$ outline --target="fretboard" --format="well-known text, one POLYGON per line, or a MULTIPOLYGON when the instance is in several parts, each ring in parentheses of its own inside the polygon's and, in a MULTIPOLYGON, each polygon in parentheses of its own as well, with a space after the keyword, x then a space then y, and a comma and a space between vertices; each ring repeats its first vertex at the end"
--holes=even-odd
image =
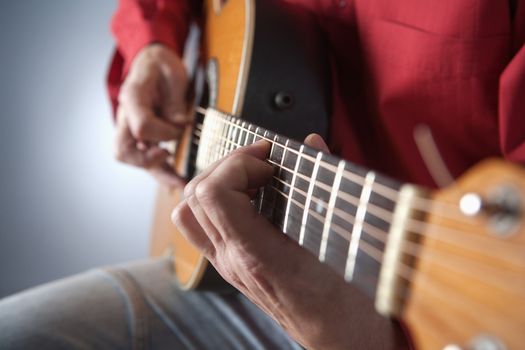
POLYGON ((355 283, 371 296, 375 295, 389 231, 401 184, 386 177, 358 166, 329 154, 324 153, 273 132, 212 109, 207 109, 202 124, 198 123, 195 128, 194 141, 198 149, 196 157, 196 171, 200 172, 212 163, 222 158, 235 149, 263 139, 271 143, 271 151, 267 161, 276 168, 274 179, 261 190, 255 202, 258 210, 289 237, 331 266, 349 282, 355 283))

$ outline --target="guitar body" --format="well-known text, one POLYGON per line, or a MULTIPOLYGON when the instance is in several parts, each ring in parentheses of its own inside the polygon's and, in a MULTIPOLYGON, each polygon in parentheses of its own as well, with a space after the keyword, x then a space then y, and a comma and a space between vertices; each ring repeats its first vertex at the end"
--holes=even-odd
MULTIPOLYGON (((330 75, 328 58, 324 54, 323 42, 313 16, 305 10, 280 2, 277 7, 274 0, 242 0, 214 1, 205 2, 205 25, 202 32, 201 59, 207 73, 204 101, 198 102, 243 118, 250 122, 299 140, 314 132, 326 136, 328 127, 330 75)), ((224 283, 205 258, 188 242, 184 239, 170 221, 170 213, 180 200, 181 190, 159 187, 152 232, 151 256, 169 255, 173 257, 175 275, 182 288, 188 289, 195 288, 213 289, 220 288, 224 283)), ((177 154, 175 167, 182 173, 187 173, 185 156, 191 147, 191 136, 181 140, 177 154)))

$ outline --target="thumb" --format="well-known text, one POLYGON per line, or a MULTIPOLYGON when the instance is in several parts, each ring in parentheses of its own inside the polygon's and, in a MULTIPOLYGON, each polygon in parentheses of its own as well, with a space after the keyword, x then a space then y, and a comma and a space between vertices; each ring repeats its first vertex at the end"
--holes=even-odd
POLYGON ((305 138, 304 142, 306 145, 318 150, 326 153, 330 153, 330 151, 328 147, 322 137, 317 134, 314 133, 309 135, 305 138))

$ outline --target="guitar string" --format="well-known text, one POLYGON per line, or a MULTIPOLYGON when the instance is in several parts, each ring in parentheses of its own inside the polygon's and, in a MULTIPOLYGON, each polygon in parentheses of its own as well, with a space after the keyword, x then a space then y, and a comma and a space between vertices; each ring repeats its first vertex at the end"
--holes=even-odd
MULTIPOLYGON (((471 223, 465 220, 464 215, 458 212, 454 211, 454 217, 448 215, 444 215, 443 211, 441 211, 440 216, 446 218, 469 224, 471 223)), ((288 150, 293 151, 297 154, 299 154, 298 152, 292 149, 279 144, 271 140, 253 132, 248 129, 240 129, 246 131, 254 135, 254 139, 257 137, 271 141, 275 145, 288 150)), ((412 204, 412 208, 420 211, 424 213, 437 213, 435 206, 433 211, 428 210, 429 205, 427 205, 425 209, 418 208, 412 204)), ((221 137, 221 140, 231 143, 238 147, 242 147, 243 146, 232 141, 221 137)), ((315 179, 316 185, 321 184, 329 188, 331 186, 315 179)), ((299 176, 308 181, 312 181, 308 177, 302 174, 298 173, 299 176)), ((273 163, 280 167, 284 167, 287 171, 294 172, 294 171, 279 164, 273 163)), ((388 214, 386 215, 392 215, 385 210, 381 208, 374 205, 376 208, 376 210, 382 210, 388 214)), ((312 157, 307 156, 312 159, 307 159, 305 154, 301 154, 304 159, 314 162, 312 157)), ((430 200, 424 199, 430 203, 434 203, 439 204, 439 201, 434 200, 430 200)), ((457 204, 452 204, 447 202, 443 202, 449 205, 453 205, 455 210, 458 208, 457 204)), ((373 185, 376 187, 384 187, 386 186, 376 183, 373 185)), ((374 193, 381 195, 380 191, 373 190, 373 194, 374 193)), ((412 224, 420 225, 417 221, 412 220, 412 224)), ((346 192, 340 190, 339 192, 344 196, 346 192)), ((364 185, 361 183, 350 180, 359 185, 364 185)), ((327 191, 331 191, 331 189, 324 189, 327 191)), ((414 198, 417 200, 421 200, 421 198, 414 198)), ((392 199, 384 196, 382 196, 388 199, 392 199)), ((349 203, 353 204, 352 202, 347 200, 349 203)), ((229 123, 232 125, 236 126, 235 124, 229 123)), ((352 197, 356 197, 349 194, 352 197)), ((224 119, 219 119, 222 121, 224 119)), ((394 202, 397 200, 396 198, 394 202)))
MULTIPOLYGON (((448 232, 444 234, 442 229, 439 234, 436 234, 437 231, 427 230, 423 232, 414 232, 408 227, 409 232, 419 234, 426 237, 431 237, 436 241, 449 244, 453 246, 468 250, 472 252, 505 262, 509 264, 520 265, 520 264, 506 258, 506 256, 492 254, 484 250, 475 248, 468 244, 462 244, 457 242, 457 235, 452 235, 448 232)), ((373 223, 370 223, 364 220, 363 225, 369 231, 366 233, 373 237, 377 240, 385 244, 388 239, 388 233, 373 223), (384 237, 380 238, 378 237, 384 234, 384 237)), ((356 217, 335 206, 333 215, 335 215, 344 221, 354 225, 356 217)), ((311 200, 322 206, 325 211, 327 210, 327 204, 324 200, 314 196, 312 196, 311 200)), ((416 251, 418 247, 416 243, 410 242, 405 242, 410 247, 406 247, 406 249, 410 249, 412 252, 416 251)), ((515 248, 516 250, 515 254, 518 260, 523 260, 523 256, 516 247, 515 245, 509 245, 509 248, 515 248)), ((274 175, 273 179, 286 186, 290 187, 290 184, 275 176, 274 175)), ((322 224, 325 220, 322 214, 317 214, 321 217, 311 215, 322 224)), ((304 196, 306 196, 306 192, 296 187, 291 191, 295 191, 304 196)), ((308 208, 313 213, 318 213, 308 208)), ((429 230, 431 228, 429 224, 429 230)))
MULTIPOLYGON (((419 259, 424 260, 420 254, 414 253, 418 247, 416 243, 412 243, 412 245, 407 244, 408 247, 404 249, 406 255, 411 255, 419 259)), ((378 229, 379 234, 380 232, 381 237, 375 236, 370 233, 365 231, 366 233, 381 242, 385 243, 385 237, 389 234, 383 230, 378 229)), ((473 274, 476 275, 478 271, 473 272, 471 271, 456 271, 459 273, 469 276, 473 274)), ((341 237, 347 241, 349 241, 349 239, 345 234, 341 232, 342 228, 336 231, 341 237)), ((493 285, 506 285, 510 283, 504 280, 502 281, 496 281, 493 285)), ((482 271, 482 274, 486 273, 486 270, 491 268, 490 266, 488 267, 484 266, 480 267, 478 266, 477 268, 482 271)), ((445 260, 450 259, 450 253, 446 252, 444 253, 437 253, 439 255, 445 255, 445 260)), ((466 264, 475 264, 471 261, 467 260, 462 262, 461 266, 464 266, 466 264)), ((295 204, 304 209, 303 205, 295 201, 292 197, 291 199, 295 204)), ((444 264, 437 262, 441 259, 436 259, 432 262, 435 264, 442 265, 444 264)), ((309 208, 308 212, 312 212, 312 214, 317 214, 309 208)), ((281 194, 287 198, 289 196, 281 192, 281 194)), ((221 151, 225 150, 229 152, 229 149, 225 149, 222 147, 221 151)), ((448 266, 444 267, 451 269, 455 268, 448 266)), ((318 221, 322 221, 320 219, 316 218, 318 221)), ((360 241, 360 244, 363 244, 363 241, 360 241)), ((427 251, 426 255, 427 257, 429 253, 427 251)), ((485 283, 490 283, 485 281, 481 281, 485 283)), ((426 258, 427 262, 430 259, 426 258)), ((275 189, 280 192, 276 187, 275 189)), ((434 256, 436 253, 434 251, 434 256)), ((474 271, 476 268, 474 266, 474 271)), ((454 256, 457 258, 456 256, 452 254, 454 256)))
MULTIPOLYGON (((494 277, 500 276, 503 271, 497 271, 491 266, 479 266, 480 264, 447 251, 437 251, 433 246, 425 246, 425 254, 419 254, 419 248, 423 246, 419 246, 413 242, 404 242, 412 244, 409 249, 400 248, 405 254, 419 260, 429 262, 455 272, 478 280, 483 283, 491 285, 497 288, 508 289, 505 287, 511 285, 516 276, 501 277, 496 281, 491 281, 483 280, 488 274, 494 277), (464 260, 459 264, 450 264, 450 258, 458 260, 458 257, 464 260), (463 269, 461 268, 469 265, 478 267, 463 269)), ((384 253, 366 241, 360 239, 358 249, 362 250, 368 255, 380 264, 382 263, 382 257, 384 253), (363 244, 369 247, 367 250, 361 249, 363 244), (374 254, 370 254, 370 249, 375 250, 374 254)), ((337 230, 333 229, 343 240, 349 241, 346 237, 348 234, 345 229, 337 225, 337 230)), ((337 253, 338 259, 341 259, 345 264, 348 256, 347 251, 337 253)), ((415 271, 412 266, 400 260, 397 265, 410 269, 409 272, 415 271)), ((307 247, 310 251, 317 250, 319 246, 317 238, 313 245, 307 247)), ((304 206, 292 198, 292 203, 304 210, 304 206)), ((365 229, 362 229, 365 233, 377 240, 381 240, 365 229)), ((287 199, 289 198, 285 193, 278 191, 280 195, 287 199)), ((507 292, 516 293, 516 291, 509 289, 507 292)), ((335 248, 338 250, 342 249, 346 250, 345 247, 335 248)), ((388 232, 382 231, 385 236, 388 232)), ((294 219, 300 219, 296 215, 294 219)), ((276 209, 282 212, 281 208, 276 209)))
MULTIPOLYGON (((516 249, 515 255, 518 256, 519 263, 505 258, 500 255, 493 255, 484 250, 478 250, 466 244, 461 244, 453 242, 458 238, 454 238, 447 240, 442 238, 444 230, 451 235, 449 237, 454 237, 458 234, 471 233, 471 231, 454 229, 447 226, 433 224, 424 222, 420 220, 411 218, 408 223, 407 228, 412 233, 424 236, 431 236, 438 241, 444 242, 453 245, 490 257, 507 262, 507 263, 521 265, 521 261, 519 249, 509 244, 507 248, 512 249, 516 249), (439 236, 436 234, 439 229, 440 233, 439 236), (429 229, 434 229, 437 231, 429 231, 429 229), (427 234, 427 232, 435 232, 431 234, 427 234)), ((387 211, 371 203, 367 205, 374 210, 368 211, 383 221, 390 222, 392 217, 390 213, 387 215, 382 214, 380 211, 386 212, 387 211)), ((318 197, 312 196, 312 199, 326 208, 328 204, 318 197)), ((359 198, 346 192, 347 197, 353 197, 354 201, 350 202, 346 198, 340 197, 355 206, 355 200, 358 200, 359 198)), ((347 218, 337 215, 342 219, 351 222, 353 222, 346 218, 356 219, 350 214, 343 212, 347 218)), ((290 172, 294 172, 292 170, 268 159, 272 163, 290 172)), ((232 141, 221 137, 221 140, 239 147, 241 146, 232 141)), ((298 173, 299 175, 310 181, 312 180, 302 174, 298 173)), ((222 146, 220 148, 221 150, 231 151, 230 150, 222 146)), ((333 209, 339 213, 342 212, 338 207, 333 209)), ((317 186, 318 181, 313 179, 317 186)), ((294 188, 293 191, 298 191, 298 188, 294 188)), ((474 235, 472 237, 482 238, 474 235)), ((285 183, 287 186, 291 186, 289 184, 285 183)), ((366 221, 365 224, 370 225, 366 221)))
MULTIPOLYGON (((411 198, 411 208, 424 213, 428 213, 441 214, 436 216, 456 221, 462 223, 471 223, 465 219, 465 215, 458 211, 459 207, 457 203, 446 202, 441 200, 432 199, 432 200, 415 195, 415 196, 411 198)), ((315 163, 315 158, 299 152, 291 148, 281 145, 270 139, 266 138, 247 129, 238 129, 254 135, 253 141, 257 137, 272 142, 272 144, 283 149, 294 153, 306 160, 315 163)), ((376 182, 373 187, 377 188, 372 190, 372 192, 392 201, 396 202, 398 198, 394 198, 393 195, 388 195, 384 193, 384 190, 395 192, 395 190, 376 182)), ((349 173, 345 170, 344 173, 348 174, 353 177, 358 177, 361 181, 357 181, 347 178, 350 181, 358 185, 362 186, 364 177, 355 174, 349 173)), ((220 141, 225 141, 230 143, 234 142, 221 136, 220 141)), ((310 181, 307 176, 298 173, 298 175, 310 181)), ((328 184, 315 180, 316 182, 329 186, 328 184)), ((235 144, 236 146, 241 147, 246 145, 235 144)), ((198 140, 194 140, 195 144, 199 145, 198 140)), ((286 170, 293 172, 294 171, 286 167, 286 170)), ((341 190, 339 192, 343 194, 347 193, 341 190)), ((279 163, 275 165, 282 167, 279 163)), ((383 208, 377 207, 380 211, 383 208)), ((235 126, 237 125, 229 123, 235 126)), ((196 134, 200 136, 200 133, 196 134)), ((327 168, 325 169, 332 170, 327 168)))
MULTIPOLYGON (((426 284, 436 284, 429 274, 416 269, 406 264, 398 266, 402 270, 396 270, 395 275, 408 282, 412 282, 417 279, 417 281, 421 282, 422 278, 426 284)), ((364 241, 358 248, 358 249, 381 265, 381 262, 383 253, 377 248, 364 241)), ((404 283, 400 285, 397 285, 393 295, 396 299, 404 301, 411 290, 410 285, 404 283)), ((377 286, 379 282, 379 275, 368 272, 365 274, 372 278, 371 282, 368 278, 359 281, 359 275, 350 282, 362 283, 366 283, 367 281, 375 286, 377 286)), ((441 262, 445 259, 441 257, 431 262, 437 265, 441 265, 446 268, 450 269, 450 266, 446 266, 441 262)), ((318 244, 311 246, 305 246, 310 252, 317 251, 318 244)), ((523 292, 517 292, 514 290, 509 290, 507 291, 513 294, 517 294, 520 298, 523 296, 523 292)), ((456 294, 461 296, 456 289, 450 289, 450 292, 446 295, 456 294)), ((477 309, 485 305, 475 301, 477 309)), ((501 288, 501 284, 491 284, 492 287, 501 288)), ((471 278, 476 278, 477 274, 472 275, 466 275, 471 278)), ((447 288, 443 283, 441 283, 441 288, 447 288)), ((329 265, 333 268, 328 261, 324 261, 329 265)), ((418 282, 418 287, 421 287, 421 283, 418 282)), ((480 280, 483 284, 488 282, 480 280)), ((474 303, 474 301, 469 299, 469 302, 474 303)), ((277 208, 282 212, 282 209, 277 208)), ((337 247, 339 251, 341 249, 337 247)))
MULTIPOLYGON (((441 205, 443 210, 450 210, 445 207, 452 207, 454 218, 450 217, 453 219, 460 220, 464 219, 464 215, 458 210, 459 208, 458 203, 450 202, 439 200, 430 200, 424 197, 421 197, 416 194, 414 199, 416 205, 412 208, 427 213, 432 206, 435 210, 436 205, 441 205)), ((269 138, 258 134, 227 119, 228 115, 222 114, 222 118, 220 120, 242 131, 245 131, 254 135, 254 139, 257 138, 263 139, 288 151, 296 154, 299 159, 301 158, 315 164, 316 158, 289 147, 280 144, 269 138)), ((399 192, 396 190, 380 183, 375 182, 373 186, 377 188, 373 192, 378 194, 385 198, 396 202, 398 198, 399 192)), ((365 176, 349 172, 345 169, 343 172, 343 176, 348 180, 356 184, 363 186, 365 181, 365 176)), ((337 171, 337 166, 324 162, 321 158, 320 164, 323 168, 334 173, 337 171)), ((241 121, 243 121, 234 117, 229 117, 241 121)))
MULTIPOLYGON (((316 161, 315 157, 302 153, 294 149, 278 143, 273 140, 249 130, 249 126, 256 127, 238 118, 234 117, 216 110, 211 110, 219 115, 212 116, 221 121, 232 126, 238 130, 254 135, 254 139, 257 138, 263 139, 284 149, 295 154, 300 157, 313 163, 317 162, 316 161), (234 119, 240 123, 231 122, 228 118, 234 119), (249 125, 247 127, 243 126, 243 124, 249 125)), ((422 211, 428 210, 429 207, 434 207, 438 205, 442 206, 441 210, 445 210, 450 206, 457 211, 458 207, 457 203, 440 200, 430 199, 418 196, 414 199, 417 205, 416 209, 422 211)), ((395 201, 397 200, 398 191, 380 183, 376 183, 375 187, 379 188, 375 192, 385 198, 395 201)), ((345 170, 343 174, 348 180, 363 186, 365 177, 357 174, 351 173, 345 170)), ((321 160, 320 165, 325 169, 333 172, 337 171, 337 167, 321 160)), ((463 218, 463 214, 459 212, 453 214, 461 218, 463 218)), ((196 127, 202 129, 203 124, 196 124, 196 127)), ((206 116, 201 110, 202 115, 206 116)))

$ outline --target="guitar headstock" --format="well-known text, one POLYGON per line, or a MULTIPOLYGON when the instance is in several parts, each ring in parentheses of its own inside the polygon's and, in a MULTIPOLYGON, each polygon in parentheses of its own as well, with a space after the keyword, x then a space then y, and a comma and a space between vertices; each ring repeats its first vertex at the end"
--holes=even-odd
POLYGON ((521 349, 525 341, 525 229, 524 223, 525 203, 525 168, 498 160, 488 160, 471 169, 453 185, 432 195, 423 229, 417 259, 412 272, 409 290, 405 300, 405 306, 400 316, 411 330, 416 349, 521 349))
POLYGON ((462 215, 464 221, 470 225, 478 225, 483 234, 499 239, 519 240, 520 235, 523 231, 523 215, 525 211, 525 169, 517 165, 506 163, 500 160, 492 159, 484 162, 473 168, 453 185, 446 189, 435 194, 436 202, 450 203, 456 210, 456 214, 462 215))

